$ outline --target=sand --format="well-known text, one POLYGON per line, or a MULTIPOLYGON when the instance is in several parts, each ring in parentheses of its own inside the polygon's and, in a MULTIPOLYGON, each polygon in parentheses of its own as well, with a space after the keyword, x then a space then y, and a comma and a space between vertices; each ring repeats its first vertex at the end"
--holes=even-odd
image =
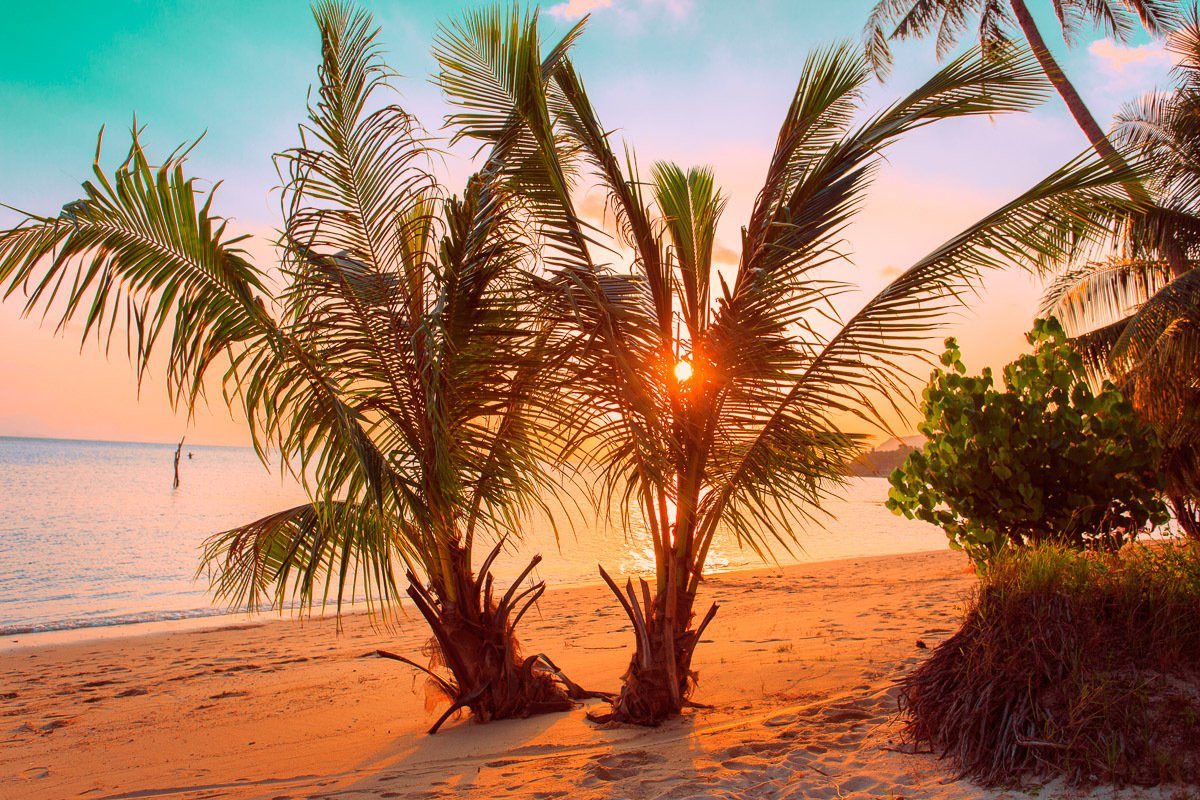
MULTIPOLYGON (((955 779, 936 758, 899 747, 894 681, 935 646, 952 632, 974 582, 965 562, 958 554, 941 552, 850 560, 713 576, 701 591, 722 606, 695 658, 701 681, 694 699, 712 705, 652 730, 594 725, 584 710, 479 726, 460 717, 431 738, 423 733, 445 705, 428 703, 423 680, 405 665, 371 656, 376 647, 419 654, 427 635, 416 618, 402 619, 388 631, 361 614, 346 617, 340 635, 331 620, 255 622, 211 630, 192 630, 53 644, 6 642, 0 661, 0 798, 13 798, 488 798, 1023 798, 1034 794, 989 791, 955 779)), ((546 652, 583 686, 614 690, 630 654, 630 630, 606 589, 595 586, 551 590, 522 626, 526 653, 546 652)), ((1150 792, 1098 790, 1083 796, 1187 798, 1189 789, 1161 788, 1150 792)), ((1036 797, 1079 796, 1051 786, 1036 797)))

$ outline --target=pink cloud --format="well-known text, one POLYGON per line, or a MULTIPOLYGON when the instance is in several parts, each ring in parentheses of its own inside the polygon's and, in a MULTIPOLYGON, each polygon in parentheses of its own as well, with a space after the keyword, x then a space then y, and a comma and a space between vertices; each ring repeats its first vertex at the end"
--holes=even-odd
POLYGON ((549 8, 547 12, 556 17, 569 20, 578 19, 596 10, 611 7, 613 0, 567 0, 549 8))
POLYGON ((1159 69, 1172 66, 1176 60, 1161 41, 1135 46, 1122 45, 1108 38, 1094 41, 1087 50, 1103 69, 1115 74, 1123 74, 1132 70, 1159 69))
MULTIPOLYGON (((663 12, 676 19, 684 19, 691 13, 695 0, 624 0, 616 9, 624 16, 635 16, 640 12, 648 11, 663 12)), ((614 0, 565 0, 548 8, 548 13, 563 20, 575 20, 593 12, 614 7, 614 0)))

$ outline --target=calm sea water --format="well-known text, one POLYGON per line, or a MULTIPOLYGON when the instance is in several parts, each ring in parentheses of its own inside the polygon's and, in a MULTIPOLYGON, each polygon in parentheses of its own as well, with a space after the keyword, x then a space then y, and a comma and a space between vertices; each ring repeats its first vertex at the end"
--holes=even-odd
MULTIPOLYGON (((305 501, 300 487, 266 471, 250 449, 185 445, 179 489, 172 489, 173 445, 119 443, 0 437, 0 635, 213 616, 230 610, 212 602, 205 577, 195 578, 200 545, 208 535, 305 501)), ((883 478, 856 479, 829 509, 835 517, 822 528, 806 532, 799 540, 804 552, 778 556, 781 563, 930 550, 946 547, 943 533, 929 526, 896 518, 882 506, 888 488, 883 478)), ((511 580, 537 551, 544 555, 539 577, 556 584, 597 581, 596 564, 601 562, 615 575, 648 571, 653 565, 649 541, 636 530, 628 537, 608 524, 579 524, 573 532, 560 531, 561 548, 548 524, 534 522, 522 547, 497 559, 498 580, 511 580)), ((763 566, 761 559, 729 539, 715 542, 708 561, 715 571, 763 566)))

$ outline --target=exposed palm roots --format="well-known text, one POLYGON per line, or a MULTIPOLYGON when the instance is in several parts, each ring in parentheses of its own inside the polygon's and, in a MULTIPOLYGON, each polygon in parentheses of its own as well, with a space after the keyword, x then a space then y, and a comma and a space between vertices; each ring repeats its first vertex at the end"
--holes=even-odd
POLYGON ((647 582, 640 579, 641 597, 636 593, 631 579, 627 581, 623 592, 602 568, 601 575, 617 597, 632 623, 637 640, 637 647, 625 674, 621 691, 613 701, 611 713, 590 715, 597 722, 612 721, 653 727, 680 714, 684 707, 704 707, 688 699, 697 682, 697 673, 691 669, 692 657, 704 631, 717 612, 717 604, 712 605, 699 625, 691 629, 691 597, 669 609, 666 595, 653 600, 647 582))
POLYGON ((455 546, 449 552, 457 579, 453 594, 454 602, 442 598, 451 593, 424 585, 410 572, 407 592, 434 633, 430 643, 433 659, 428 667, 395 653, 379 650, 377 655, 400 661, 425 672, 434 688, 450 699, 450 705, 428 731, 432 735, 454 714, 465 707, 479 723, 570 710, 580 701, 590 698, 610 699, 611 695, 586 690, 569 679, 545 654, 522 657, 514 631, 523 616, 544 593, 546 584, 540 581, 521 588, 523 582, 542 559, 537 555, 497 603, 493 595, 493 576, 489 570, 503 543, 490 553, 477 577, 471 574, 466 548, 455 546))

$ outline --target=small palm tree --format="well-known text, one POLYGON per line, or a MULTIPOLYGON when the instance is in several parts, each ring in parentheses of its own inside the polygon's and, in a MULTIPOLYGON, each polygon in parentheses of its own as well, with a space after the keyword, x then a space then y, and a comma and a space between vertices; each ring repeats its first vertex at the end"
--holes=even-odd
MULTIPOLYGON (((559 319, 555 339, 564 356, 563 405, 573 414, 561 447, 602 475, 599 507, 617 503, 626 519, 639 518, 654 540, 655 581, 620 584, 601 571, 632 623, 637 644, 611 718, 650 726, 682 711, 694 686, 693 654, 717 606, 695 613, 709 548, 722 529, 762 555, 793 544, 800 525, 817 517, 823 500, 840 485, 861 441, 842 425, 851 414, 882 426, 886 410, 903 406, 909 374, 942 316, 985 269, 1058 260, 1071 240, 1097 236, 1104 212, 1127 205, 1118 181, 1130 178, 1095 159, 1075 161, 952 239, 905 272, 843 323, 831 324, 831 300, 847 286, 831 270, 847 263, 840 240, 861 204, 886 146, 913 130, 946 118, 1028 109, 1043 97, 1044 83, 1033 59, 1013 55, 984 59, 977 50, 953 61, 918 90, 862 123, 855 123, 871 67, 850 45, 814 53, 806 63, 742 241, 741 260, 733 275, 722 274, 712 263, 717 224, 726 203, 710 170, 660 163, 643 179, 631 154, 619 159, 569 59, 552 70, 545 106, 553 113, 513 177, 537 213, 552 272, 541 283, 547 307, 559 319), (606 189, 620 236, 612 242, 574 212, 570 180, 583 169, 606 189), (631 261, 616 263, 624 246, 633 252, 631 261)), ((450 119, 458 134, 486 143, 523 102, 495 89, 492 78, 504 65, 465 54, 490 52, 467 35, 443 39, 441 83, 461 111, 450 119)))
POLYGON ((1115 141, 1156 167, 1147 184, 1154 198, 1154 208, 1121 222, 1115 241, 1107 243, 1099 256, 1089 248, 1057 275, 1044 298, 1045 311, 1060 317, 1096 372, 1117 382, 1139 410, 1157 425, 1166 446, 1165 471, 1177 520, 1190 535, 1200 538, 1200 384, 1196 379, 1200 359, 1200 235, 1200 21, 1194 7, 1178 30, 1169 37, 1168 46, 1181 60, 1175 70, 1176 88, 1171 93, 1152 93, 1125 107, 1116 118, 1115 141))
MULTIPOLYGON (((26 310, 60 314, 59 328, 81 319, 85 333, 109 339, 124 327, 140 375, 165 348, 172 401, 193 408, 215 363, 225 360, 225 399, 243 406, 260 456, 276 450, 310 492, 312 501, 212 537, 203 553, 219 597, 250 606, 342 602, 358 591, 384 607, 398 600, 401 576, 407 579, 407 594, 431 627, 435 657, 426 672, 453 702, 434 730, 456 709, 468 706, 481 721, 567 708, 584 693, 542 657, 521 658, 514 631, 545 585, 524 582, 541 557, 534 558, 506 591, 496 591, 490 566, 507 536, 519 534, 524 515, 542 503, 551 408, 542 390, 548 332, 530 302, 531 252, 524 202, 499 180, 506 160, 519 158, 520 118, 513 120, 461 197, 449 197, 429 171, 429 145, 412 117, 392 102, 372 18, 339 2, 324 0, 313 9, 323 45, 318 87, 297 147, 279 156, 285 179, 280 278, 251 262, 184 169, 185 151, 152 168, 135 133, 129 157, 110 178, 98 165, 82 199, 67 204, 57 217, 34 216, 0 235, 0 282, 7 282, 6 296, 27 292, 26 310), (473 571, 476 537, 493 538, 491 554, 473 571)), ((536 67, 511 76, 514 87, 535 80, 530 96, 542 96, 536 19, 514 16, 506 55, 536 67)), ((547 69, 564 56, 570 36, 548 55, 547 69)))
MULTIPOLYGON (((868 55, 877 74, 886 75, 891 67, 890 41, 935 36, 938 57, 948 55, 973 25, 985 57, 999 53, 1012 44, 1012 30, 1015 24, 1075 120, 1099 156, 1115 164, 1123 164, 1122 159, 1050 51, 1026 0, 878 0, 869 18, 865 33, 868 55)), ((1049 0, 1066 42, 1070 45, 1087 26, 1094 25, 1119 42, 1127 42, 1138 24, 1153 36, 1166 35, 1178 23, 1177 0, 1049 0)), ((1132 182, 1128 187, 1135 197, 1144 200, 1144 191, 1132 182)))

